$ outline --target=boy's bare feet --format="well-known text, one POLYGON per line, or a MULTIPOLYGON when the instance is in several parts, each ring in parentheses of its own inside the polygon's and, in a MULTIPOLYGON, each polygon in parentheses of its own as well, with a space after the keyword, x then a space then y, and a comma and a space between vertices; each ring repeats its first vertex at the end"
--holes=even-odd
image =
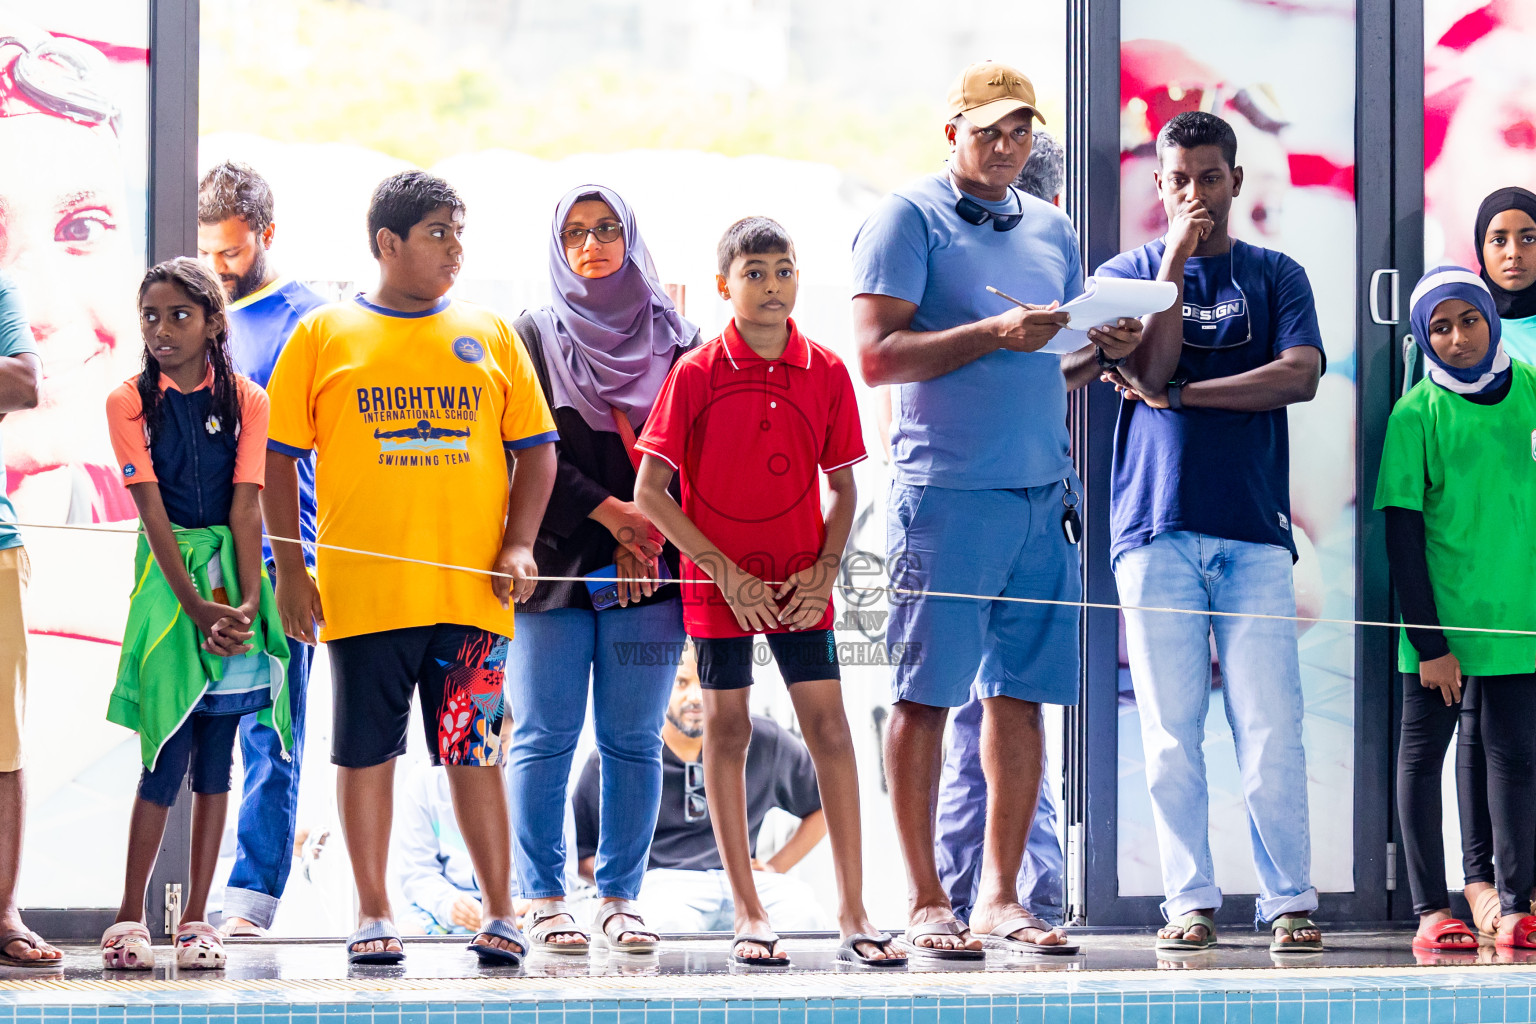
MULTIPOLYGON (((936 934, 919 936, 913 944, 919 947, 946 950, 983 950, 983 945, 980 939, 975 937, 968 929, 964 929, 962 935, 950 935, 936 934)), ((909 911, 909 925, 914 926, 923 924, 952 922, 959 923, 952 910, 946 903, 931 905, 913 905, 909 911)))
MULTIPOLYGON (((782 956, 782 943, 775 943, 772 949, 759 942, 745 941, 734 944, 733 954, 743 959, 764 959, 782 956)), ((747 916, 738 914, 734 921, 734 931, 736 935, 770 935, 775 934, 769 921, 766 916, 747 916)))
MULTIPOLYGON (((1023 916, 1031 916, 1017 901, 1005 899, 983 903, 978 902, 971 915, 971 924, 976 931, 985 934, 991 934, 991 928, 1011 919, 1023 916)), ((1042 945, 1062 945, 1067 943, 1067 935, 1062 928, 1052 928, 1048 930, 1024 927, 1009 933, 1006 937, 1042 945)))
MULTIPOLYGON (((34 961, 62 960, 63 952, 44 941, 39 940, 39 944, 35 945, 22 938, 17 938, 8 943, 1 952, 14 959, 34 961)), ((0 933, 20 933, 32 935, 23 922, 18 912, 12 912, 0 917, 0 933)))
MULTIPOLYGON (((857 913, 840 915, 839 923, 841 936, 845 940, 852 935, 859 934, 879 936, 879 932, 861 910, 857 913)), ((863 957, 876 960, 891 959, 901 959, 905 956, 890 943, 883 947, 871 942, 859 942, 854 945, 854 950, 863 957)))
MULTIPOLYGON (((359 943, 350 951, 366 953, 387 952, 403 952, 403 946, 399 940, 392 938, 387 939, 377 939, 359 943)), ((374 917, 360 916, 358 920, 358 931, 377 921, 392 921, 391 917, 374 917)))

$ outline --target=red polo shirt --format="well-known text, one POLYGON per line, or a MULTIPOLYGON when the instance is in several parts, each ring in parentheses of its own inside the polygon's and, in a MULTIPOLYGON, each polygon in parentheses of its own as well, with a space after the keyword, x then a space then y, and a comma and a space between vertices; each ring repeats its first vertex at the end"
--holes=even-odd
MULTIPOLYGON (((680 474, 682 510, 719 551, 762 580, 779 582, 816 561, 825 539, 818 471, 830 473, 866 458, 853 385, 846 367, 835 354, 801 335, 791 318, 787 346, 778 360, 763 360, 745 343, 732 320, 722 335, 681 358, 664 385, 635 447, 668 463, 680 474)), ((684 556, 681 585, 686 631, 697 638, 745 636, 712 578, 684 556)), ((816 629, 832 628, 831 602, 816 629)))

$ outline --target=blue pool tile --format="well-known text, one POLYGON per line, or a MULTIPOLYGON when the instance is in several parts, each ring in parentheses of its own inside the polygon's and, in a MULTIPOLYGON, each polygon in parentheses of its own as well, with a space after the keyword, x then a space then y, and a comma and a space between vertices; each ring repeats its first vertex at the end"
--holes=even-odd
POLYGON ((1531 1021, 1531 1004, 1529 996, 1523 993, 1518 995, 1510 994, 1515 990, 1508 990, 1505 996, 1505 1015, 1501 1020, 1508 1022, 1531 1021))
MULTIPOLYGON (((481 1003, 467 1002, 463 1004, 456 1005, 451 1008, 452 1015, 449 1019, 452 1024, 483 1024, 483 1008, 481 1003)), ((323 1015, 319 1020, 319 1024, 328 1024, 327 1020, 323 1015)), ((435 1018, 431 1020, 431 1024, 437 1024, 435 1018)))
POLYGON ((482 1004, 482 1018, 483 1024, 510 1024, 511 1008, 507 1002, 497 1002, 482 1004))
MULTIPOLYGON (((885 1011, 885 1024, 913 1024, 913 1007, 911 998, 894 998, 886 1000, 885 1011)), ((781 1013, 781 1024, 798 1024, 796 1022, 785 1019, 781 1013)))
POLYGON ((1454 996, 1454 1006, 1455 1020, 1460 1024, 1478 1024, 1480 1010, 1478 994, 1474 992, 1457 992, 1454 996))
POLYGON ((1454 1024, 1455 1018, 1455 1002, 1451 993, 1445 993, 1431 992, 1427 1001, 1428 1007, 1428 1024, 1454 1024))
POLYGON ((883 1007, 878 1000, 871 1000, 866 1004, 857 999, 834 999, 833 1004, 833 1024, 859 1024, 861 1017, 861 1010, 866 1005, 870 1005, 870 1009, 864 1016, 871 1022, 876 1021, 883 1016, 883 1007))
POLYGON ((1101 1003, 1097 1006, 1094 1024, 1122 1024, 1122 1006, 1118 1003, 1101 1003))
MULTIPOLYGON (((1044 1003, 1042 997, 1035 995, 1022 995, 1017 998, 1013 1019, 1016 1024, 1043 1024, 1044 1003)), ((1006 1020, 995 1024, 1008 1024, 1006 1020)), ((1140 1024, 1146 1024, 1143 1020, 1140 1024)))
MULTIPOLYGON (((777 1001, 768 999, 754 1001, 749 1024, 780 1024, 780 1007, 777 1001)), ((858 1018, 858 1012, 855 1008, 852 1024, 857 1024, 858 1018)), ((838 1015, 834 1009, 834 1020, 838 1015)))
MULTIPOLYGON (((719 1000, 706 1000, 699 1003, 699 1024, 726 1024, 726 1002, 719 1000)), ((593 1024, 599 1024, 597 1012, 594 1010, 593 1024)), ((827 1019, 821 1024, 830 1024, 830 1012, 827 1019)))
POLYGON ((700 1024, 700 1017, 699 1002, 693 1001, 676 1000, 673 1006, 673 1024, 700 1024))

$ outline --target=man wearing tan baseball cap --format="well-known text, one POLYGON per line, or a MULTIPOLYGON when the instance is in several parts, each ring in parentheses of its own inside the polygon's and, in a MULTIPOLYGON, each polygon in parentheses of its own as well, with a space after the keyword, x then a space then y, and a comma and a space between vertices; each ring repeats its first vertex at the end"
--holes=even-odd
POLYGON ((967 65, 949 90, 947 103, 949 119, 961 114, 976 127, 987 128, 992 126, 1009 114, 1019 110, 1026 110, 1041 124, 1047 123, 1037 108, 1034 88, 1029 78, 1015 68, 992 61, 984 61, 967 65))
POLYGON ((918 595, 940 591, 995 596, 999 602, 893 598, 886 630, 893 664, 893 703, 885 754, 892 808, 911 887, 908 927, 902 941, 909 956, 945 960, 984 960, 983 945, 1033 953, 1074 953, 1066 934, 1021 907, 1017 881, 1041 780, 1041 704, 1075 705, 1078 701, 1080 568, 1075 508, 1082 490, 1072 466, 1066 429, 1067 391, 1097 379, 1096 346, 1110 361, 1129 355, 1141 340, 1138 320, 1092 329, 1089 344, 1064 356, 1042 351, 1068 318, 1056 308, 1081 293, 1084 280, 1075 231, 1063 211, 1012 186, 1031 151, 1038 112, 1033 84, 1016 68, 990 61, 965 67, 947 97, 947 166, 887 196, 860 229, 854 244, 854 327, 859 366, 868 384, 897 387, 892 426, 894 465, 887 515, 893 585, 918 595), (964 706, 975 694, 982 704, 980 753, 989 806, 1009 808, 984 825, 983 862, 968 926, 957 918, 936 866, 933 795, 940 786, 941 751, 949 709, 964 706), (1019 303, 987 291, 989 284, 1019 303))

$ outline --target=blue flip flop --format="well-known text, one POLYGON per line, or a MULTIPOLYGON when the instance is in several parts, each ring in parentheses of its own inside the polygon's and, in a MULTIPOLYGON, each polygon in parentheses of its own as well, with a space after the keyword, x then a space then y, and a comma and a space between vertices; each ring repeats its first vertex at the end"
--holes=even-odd
POLYGON ((529 948, 528 940, 517 926, 515 919, 495 918, 486 923, 473 938, 485 935, 515 943, 520 947, 518 951, 472 942, 466 947, 475 953, 483 966, 520 966, 529 948))
POLYGON ((392 965, 402 963, 406 957, 403 950, 362 951, 355 948, 364 943, 381 940, 401 942, 400 933, 392 921, 384 920, 377 920, 353 932, 347 941, 348 961, 353 964, 392 965))

